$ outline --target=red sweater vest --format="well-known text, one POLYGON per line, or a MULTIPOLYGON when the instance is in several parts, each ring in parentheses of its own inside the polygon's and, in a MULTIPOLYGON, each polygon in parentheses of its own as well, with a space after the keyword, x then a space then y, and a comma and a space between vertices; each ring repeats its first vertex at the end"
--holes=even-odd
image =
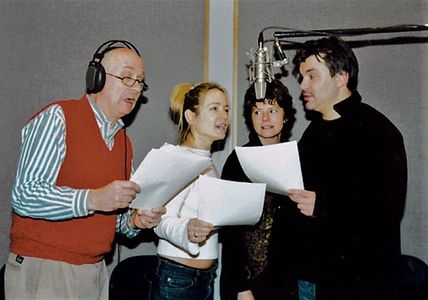
MULTIPOLYGON (((123 128, 116 135, 113 149, 109 151, 101 135, 94 114, 87 99, 84 97, 79 100, 58 101, 54 103, 62 106, 65 115, 66 125, 66 155, 58 176, 56 185, 71 187, 77 189, 95 189, 106 185, 115 180, 123 180, 128 178, 131 166, 132 152, 132 146, 123 128)), ((11 235, 11 251, 21 255, 63 261, 73 264, 90 264, 102 260, 105 254, 111 251, 115 233, 116 217, 116 212, 108 213, 97 212, 89 216, 60 221, 51 221, 20 216, 14 213, 12 221, 11 235)))

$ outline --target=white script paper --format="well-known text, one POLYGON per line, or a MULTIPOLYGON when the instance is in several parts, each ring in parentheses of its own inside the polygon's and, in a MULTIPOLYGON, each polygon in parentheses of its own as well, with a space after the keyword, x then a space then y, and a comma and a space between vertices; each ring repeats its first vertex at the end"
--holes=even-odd
POLYGON ((280 194, 287 195, 287 191, 292 188, 303 189, 303 180, 301 171, 299 155, 296 141, 287 142, 264 146, 248 147, 235 147, 238 158, 243 169, 248 178, 253 182, 257 182, 266 183, 268 191, 280 194))
POLYGON ((211 164, 210 158, 201 156, 174 145, 166 144, 159 149, 152 149, 146 156, 136 171, 132 176, 130 180, 139 184, 142 190, 133 201, 130 206, 132 208, 144 208, 148 209, 162 206, 178 193, 190 183, 197 178, 200 173, 211 164))
POLYGON ((258 222, 261 216, 263 208, 266 188, 266 184, 258 183, 237 182, 233 181, 223 180, 204 175, 200 175, 196 183, 199 197, 198 202, 198 218, 213 224, 214 226, 237 225, 252 225, 258 222))

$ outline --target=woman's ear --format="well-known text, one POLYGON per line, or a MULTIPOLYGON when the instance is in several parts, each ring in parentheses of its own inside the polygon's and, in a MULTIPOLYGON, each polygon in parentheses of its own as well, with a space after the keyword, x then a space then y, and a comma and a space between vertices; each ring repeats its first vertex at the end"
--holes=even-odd
POLYGON ((184 113, 185 118, 188 124, 191 125, 193 124, 193 121, 195 117, 195 113, 189 109, 187 109, 184 113))

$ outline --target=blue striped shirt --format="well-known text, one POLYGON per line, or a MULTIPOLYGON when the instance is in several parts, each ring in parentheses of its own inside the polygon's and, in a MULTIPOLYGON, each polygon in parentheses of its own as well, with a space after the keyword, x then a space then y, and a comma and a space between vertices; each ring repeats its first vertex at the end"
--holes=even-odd
MULTIPOLYGON (((39 114, 23 128, 21 140, 21 152, 15 181, 12 193, 12 208, 18 215, 49 220, 63 220, 82 217, 95 213, 87 209, 87 201, 89 189, 75 189, 68 187, 56 186, 56 180, 65 157, 66 153, 65 137, 66 133, 64 113, 60 105, 52 105, 39 114)), ((114 144, 114 136, 123 127, 123 123, 119 118, 118 122, 111 123, 92 100, 86 95, 94 112, 103 139, 110 150, 114 144)), ((123 233, 130 237, 134 236, 140 231, 128 227, 129 211, 122 216, 118 215, 116 227, 116 231, 123 233)))

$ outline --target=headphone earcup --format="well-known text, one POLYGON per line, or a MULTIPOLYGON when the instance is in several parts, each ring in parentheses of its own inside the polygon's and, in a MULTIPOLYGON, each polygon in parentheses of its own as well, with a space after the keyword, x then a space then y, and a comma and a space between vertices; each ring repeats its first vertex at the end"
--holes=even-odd
POLYGON ((100 62, 92 61, 89 64, 86 74, 86 85, 87 93, 95 93, 93 94, 100 92, 103 88, 105 84, 106 74, 104 68, 100 62))

